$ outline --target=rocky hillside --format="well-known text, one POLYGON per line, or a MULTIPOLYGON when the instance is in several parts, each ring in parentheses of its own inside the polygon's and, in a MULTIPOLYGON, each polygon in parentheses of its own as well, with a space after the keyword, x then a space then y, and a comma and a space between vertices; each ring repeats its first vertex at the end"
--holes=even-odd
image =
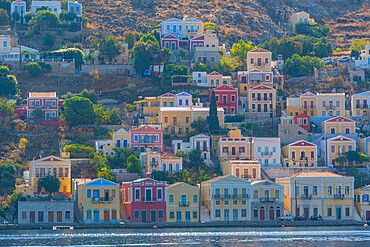
MULTIPOLYGON (((84 6, 85 14, 93 25, 100 30, 107 31, 119 36, 126 30, 131 30, 144 31, 157 26, 163 20, 174 17, 181 18, 186 15, 197 18, 205 22, 212 22, 216 24, 220 31, 220 37, 222 41, 228 41, 233 42, 241 38, 247 39, 257 43, 259 43, 273 36, 280 37, 284 35, 286 31, 284 23, 288 22, 290 14, 299 11, 307 11, 318 23, 327 24, 333 27, 335 32, 341 28, 337 24, 338 19, 344 21, 345 18, 348 23, 356 23, 361 20, 361 12, 369 12, 369 5, 365 5, 368 0, 242 0, 230 0, 226 1, 212 0, 121 0, 114 1, 110 0, 79 0, 84 6)), ((370 21, 368 18, 362 22, 369 27, 370 21)), ((354 31, 349 28, 349 32, 354 31)), ((352 26, 357 29, 356 25, 352 26)))

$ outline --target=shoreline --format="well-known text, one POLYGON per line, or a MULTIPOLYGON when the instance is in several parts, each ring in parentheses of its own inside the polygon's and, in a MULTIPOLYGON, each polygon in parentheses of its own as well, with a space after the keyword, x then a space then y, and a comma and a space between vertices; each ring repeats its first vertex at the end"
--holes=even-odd
POLYGON ((72 226, 76 229, 111 229, 150 228, 154 229, 165 228, 196 228, 219 227, 256 227, 274 227, 278 228, 287 227, 307 227, 320 226, 334 227, 339 226, 364 226, 367 221, 341 220, 335 220, 333 221, 246 221, 238 222, 240 221, 220 222, 177 222, 171 223, 167 222, 147 223, 115 223, 81 224, 77 223, 71 224, 65 224, 21 225, 0 225, 0 230, 22 230, 51 229, 55 226, 72 226))

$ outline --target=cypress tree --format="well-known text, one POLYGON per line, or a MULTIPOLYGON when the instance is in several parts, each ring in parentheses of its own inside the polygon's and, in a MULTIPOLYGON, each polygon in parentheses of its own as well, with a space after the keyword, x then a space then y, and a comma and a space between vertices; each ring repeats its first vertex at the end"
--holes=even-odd
POLYGON ((216 92, 212 91, 210 105, 209 113, 210 131, 213 133, 217 133, 217 132, 219 129, 219 120, 217 114, 217 105, 216 100, 215 93, 216 92))

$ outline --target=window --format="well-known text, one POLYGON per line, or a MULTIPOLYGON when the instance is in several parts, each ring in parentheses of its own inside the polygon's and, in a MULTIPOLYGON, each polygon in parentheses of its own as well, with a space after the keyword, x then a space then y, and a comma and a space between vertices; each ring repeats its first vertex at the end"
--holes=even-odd
POLYGON ((163 210, 158 210, 158 217, 159 219, 163 219, 163 210))
POLYGON ((225 206, 228 206, 229 205, 229 201, 227 200, 225 200, 224 203, 225 206))
POLYGON ((332 216, 332 207, 331 206, 327 206, 327 216, 332 216))
POLYGON ((235 102, 235 95, 232 95, 231 97, 231 101, 234 102, 235 102))
POLYGON ((65 213, 65 217, 66 219, 70 219, 71 217, 71 212, 70 211, 66 211, 65 213))
POLYGON ((266 66, 269 62, 269 58, 266 57, 265 60, 265 64, 266 66))
POLYGON ((193 211, 193 219, 197 219, 198 218, 198 214, 197 211, 193 211))
POLYGON ((246 200, 242 200, 241 203, 241 205, 245 206, 246 204, 247 206, 247 201, 246 200))
POLYGON ((27 215, 26 211, 22 211, 22 218, 24 221, 27 217, 27 215))
POLYGON ((340 101, 336 101, 336 107, 340 107, 340 101))
POLYGON ((197 195, 193 195, 193 203, 197 203, 197 195))
POLYGON ((256 209, 254 209, 253 213, 253 217, 256 218, 258 218, 258 210, 256 209))
POLYGON ((349 186, 345 186, 345 195, 349 195, 350 186, 349 188, 349 186))
POLYGON ((313 186, 313 192, 312 190, 313 195, 317 195, 317 191, 318 187, 317 186, 313 186))
POLYGON ((326 107, 326 101, 322 101, 322 107, 326 107))
POLYGON ((335 153, 335 145, 331 145, 331 153, 335 153))
POLYGON ((241 209, 241 217, 247 217, 247 209, 241 209))
POLYGON ((173 195, 169 195, 169 202, 172 203, 173 203, 173 195))
POLYGON ((332 195, 332 186, 328 186, 327 190, 329 191, 327 191, 328 195, 332 195))
POLYGON ((7 47, 7 41, 3 41, 3 46, 4 48, 7 47))
POLYGON ((250 62, 253 66, 254 62, 254 58, 251 58, 250 61, 250 62))
POLYGON ((216 206, 220 206, 221 205, 221 201, 217 200, 216 199, 215 204, 216 206))
POLYGON ((318 209, 319 208, 315 207, 313 209, 313 216, 318 216, 318 209))
POLYGON ((86 213, 86 217, 89 221, 90 220, 92 219, 92 215, 91 210, 87 210, 86 213))
POLYGON ((137 142, 138 142, 138 135, 136 133, 134 136, 134 141, 137 142))
POLYGON ((35 101, 31 100, 29 102, 31 107, 32 106, 33 107, 34 106, 34 102, 35 101))
POLYGON ((276 152, 276 147, 273 147, 273 152, 276 152))
POLYGON ((280 191, 279 190, 275 190, 275 199, 279 200, 280 198, 280 191))
POLYGON ((350 216, 350 209, 351 208, 347 207, 345 209, 345 216, 350 216))
POLYGON ((170 211, 169 219, 170 217, 170 219, 174 219, 175 217, 174 211, 170 211))
POLYGON ((135 199, 138 200, 140 199, 140 189, 136 188, 138 189, 135 189, 135 199))
POLYGON ((134 219, 139 219, 139 210, 135 210, 134 213, 134 219))
POLYGON ((238 204, 238 200, 233 200, 233 201, 232 205, 237 206, 238 204))
POLYGON ((221 218, 221 210, 219 209, 215 209, 215 217, 219 218, 220 216, 221 218))

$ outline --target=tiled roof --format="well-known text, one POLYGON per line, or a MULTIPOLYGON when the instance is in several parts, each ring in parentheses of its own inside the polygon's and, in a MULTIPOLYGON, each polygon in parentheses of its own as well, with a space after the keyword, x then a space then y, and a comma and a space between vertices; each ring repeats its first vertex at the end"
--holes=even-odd
POLYGON ((348 118, 340 116, 336 116, 338 117, 334 117, 323 122, 349 122, 351 123, 356 122, 348 118))
POLYGON ((43 98, 48 97, 56 97, 56 92, 29 92, 29 97, 41 97, 43 98))
POLYGON ((119 184, 112 182, 108 180, 101 178, 97 178, 99 179, 96 179, 90 182, 84 184, 84 186, 119 186, 119 184))
POLYGON ((308 146, 315 147, 316 145, 307 141, 303 140, 298 140, 300 141, 297 141, 293 143, 289 144, 289 146, 300 146, 298 147, 304 146, 308 146))
POLYGON ((225 176, 219 176, 217 177, 216 177, 206 181, 202 181, 205 182, 213 182, 222 178, 227 177, 225 176))
POLYGON ((248 52, 268 52, 270 51, 261 48, 257 48, 255 49, 254 49, 248 52))
POLYGON ((162 153, 161 157, 162 159, 165 158, 179 159, 181 158, 174 155, 170 154, 166 152, 165 152, 163 153, 162 153))
POLYGON ((344 176, 330 172, 302 172, 295 174, 288 177, 346 177, 344 176))

